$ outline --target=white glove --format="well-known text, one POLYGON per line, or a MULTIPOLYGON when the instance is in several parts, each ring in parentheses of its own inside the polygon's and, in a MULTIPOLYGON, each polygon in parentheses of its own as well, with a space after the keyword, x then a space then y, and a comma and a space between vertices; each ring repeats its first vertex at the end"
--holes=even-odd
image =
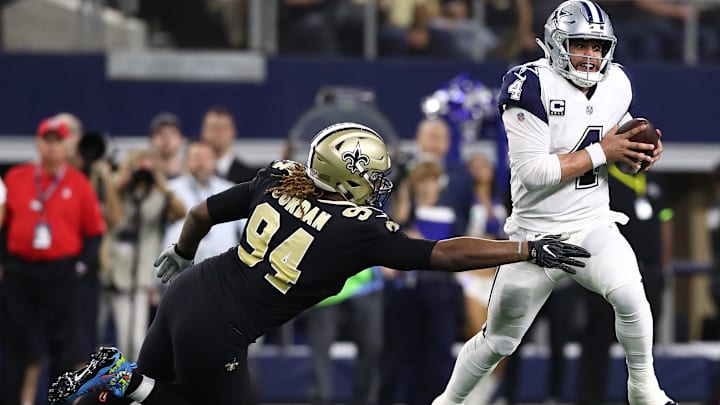
POLYGON ((156 275, 158 278, 162 278, 162 282, 166 283, 187 268, 193 265, 193 260, 182 257, 177 251, 176 244, 173 244, 160 254, 153 265, 159 268, 156 275))

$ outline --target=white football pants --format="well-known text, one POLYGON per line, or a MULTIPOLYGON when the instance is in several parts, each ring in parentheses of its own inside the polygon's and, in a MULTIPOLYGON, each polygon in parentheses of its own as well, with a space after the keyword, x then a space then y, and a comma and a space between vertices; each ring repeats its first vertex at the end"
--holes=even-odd
MULTIPOLYGON (((514 352, 544 303, 554 288, 556 282, 565 277, 571 277, 584 287, 601 295, 614 307, 616 335, 626 354, 628 368, 652 370, 652 346, 653 324, 649 305, 646 298, 634 252, 615 224, 611 223, 573 234, 567 242, 582 246, 590 252, 592 257, 586 260, 586 267, 577 269, 577 274, 572 275, 558 269, 543 269, 528 262, 522 262, 501 266, 496 276, 489 303, 488 318, 483 330, 465 343, 456 361, 455 368, 443 396, 447 402, 461 404, 481 377, 491 372, 502 358, 514 352)), ((523 230, 510 235, 511 240, 536 240, 540 235, 531 235, 523 230)))

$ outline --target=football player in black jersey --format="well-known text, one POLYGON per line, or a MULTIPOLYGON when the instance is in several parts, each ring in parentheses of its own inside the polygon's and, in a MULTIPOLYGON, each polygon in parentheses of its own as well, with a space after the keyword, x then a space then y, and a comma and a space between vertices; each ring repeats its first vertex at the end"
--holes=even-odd
POLYGON ((392 184, 386 177, 392 164, 381 136, 371 129, 354 123, 340 123, 322 130, 312 141, 307 166, 292 161, 276 161, 260 171, 252 181, 239 184, 194 206, 186 218, 179 241, 160 255, 158 275, 165 282, 174 278, 164 296, 142 347, 136 369, 116 348, 102 348, 82 370, 66 372, 53 383, 49 393, 51 403, 74 402, 84 404, 111 403, 128 404, 133 401, 145 404, 242 404, 248 392, 247 349, 249 344, 269 330, 281 325, 322 300, 339 292, 347 278, 370 266, 380 265, 400 270, 462 271, 527 260, 542 267, 557 267, 570 272, 585 264, 576 258, 589 258, 589 253, 582 248, 562 242, 563 237, 556 235, 529 242, 497 241, 465 237, 438 241, 409 238, 400 231, 398 225, 379 209, 392 190, 392 184), (199 243, 213 225, 248 217, 242 242, 224 253, 193 266, 192 261, 199 243))

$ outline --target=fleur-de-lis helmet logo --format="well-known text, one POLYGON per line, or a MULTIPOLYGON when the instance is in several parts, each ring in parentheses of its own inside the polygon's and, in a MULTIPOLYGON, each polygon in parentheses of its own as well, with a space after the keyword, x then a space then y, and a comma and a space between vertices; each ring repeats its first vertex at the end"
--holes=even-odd
POLYGON ((363 171, 361 164, 364 166, 369 164, 370 160, 368 155, 362 153, 359 142, 358 140, 353 151, 347 151, 342 154, 343 161, 347 162, 346 167, 352 174, 363 171))

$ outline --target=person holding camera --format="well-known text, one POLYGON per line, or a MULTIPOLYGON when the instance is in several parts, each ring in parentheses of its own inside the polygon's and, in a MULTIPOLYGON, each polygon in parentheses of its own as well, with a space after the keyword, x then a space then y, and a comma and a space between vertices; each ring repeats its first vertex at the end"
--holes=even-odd
POLYGON ((118 223, 110 227, 109 258, 109 265, 101 275, 101 282, 104 288, 101 297, 101 320, 106 319, 105 315, 111 310, 114 318, 117 344, 132 358, 136 357, 149 323, 150 301, 153 288, 153 262, 162 249, 161 243, 166 224, 184 218, 186 210, 183 202, 171 192, 158 155, 153 150, 133 150, 119 168, 114 185, 114 190, 121 202, 122 214, 118 223))

